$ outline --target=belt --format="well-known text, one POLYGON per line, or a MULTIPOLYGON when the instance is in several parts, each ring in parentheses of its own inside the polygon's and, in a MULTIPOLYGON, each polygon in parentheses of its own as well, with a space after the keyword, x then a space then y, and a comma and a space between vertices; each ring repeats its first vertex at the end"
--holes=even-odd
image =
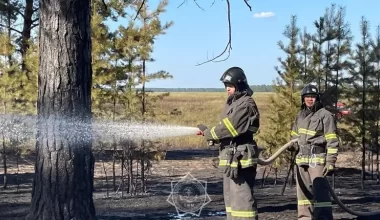
POLYGON ((253 133, 249 132, 242 134, 239 136, 235 138, 227 138, 220 141, 222 147, 223 146, 231 146, 236 145, 234 146, 245 144, 256 144, 255 140, 253 138, 253 133))
POLYGON ((305 145, 307 146, 303 145, 305 146, 300 146, 300 153, 304 155, 318 154, 322 153, 326 153, 326 149, 322 147, 318 146, 314 146, 314 147, 313 149, 311 145, 305 145), (311 150, 312 148, 312 152, 311 150))

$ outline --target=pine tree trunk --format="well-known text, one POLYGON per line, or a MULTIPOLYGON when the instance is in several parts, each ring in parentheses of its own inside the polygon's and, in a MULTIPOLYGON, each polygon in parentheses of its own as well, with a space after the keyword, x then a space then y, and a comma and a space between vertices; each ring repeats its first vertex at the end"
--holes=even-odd
MULTIPOLYGON (((10 6, 10 0, 7 0, 7 4, 8 8, 7 13, 7 22, 8 36, 9 40, 12 39, 12 32, 11 28, 12 18, 11 19, 12 13, 12 8, 10 6)), ((13 64, 13 60, 12 55, 13 54, 9 53, 8 58, 9 69, 10 68, 11 68, 13 64)), ((10 51, 6 51, 8 52, 10 51)))
MULTIPOLYGON (((380 118, 379 117, 380 111, 379 113, 380 107, 380 77, 378 74, 377 83, 377 105, 376 126, 376 130, 375 135, 376 133, 375 140, 376 158, 376 164, 377 180, 377 184, 379 184, 380 183, 379 174, 379 147, 380 149, 379 142, 379 127, 380 129, 379 122, 380 118)), ((378 65, 379 66, 380 68, 380 65, 378 65)), ((380 71, 379 69, 378 71, 380 71)))
MULTIPOLYGON (((379 127, 380 129, 379 123, 380 117, 379 119, 380 113, 380 70, 380 62, 379 57, 378 55, 377 64, 377 106, 376 129, 376 136, 375 140, 376 148, 376 164, 377 180, 377 184, 380 184, 380 179, 379 160, 379 152, 380 148, 379 143, 379 127)), ((378 26, 377 29, 377 36, 378 40, 376 41, 380 42, 380 26, 378 26)))
POLYGON ((109 198, 109 191, 108 187, 109 185, 107 173, 107 169, 106 169, 104 160, 106 160, 106 156, 104 156, 104 152, 103 145, 104 144, 100 143, 101 149, 101 153, 102 163, 103 169, 105 176, 106 186, 106 190, 107 198, 109 198))
POLYGON ((113 190, 115 191, 117 190, 116 183, 116 165, 117 149, 116 140, 114 140, 113 147, 114 147, 113 150, 113 159, 112 168, 113 186, 113 190))
POLYGON ((26 57, 26 53, 29 47, 29 42, 31 35, 31 31, 33 20, 32 21, 33 11, 33 0, 26 0, 25 3, 25 7, 24 14, 23 18, 24 18, 22 34, 22 43, 21 47, 22 63, 22 70, 27 72, 26 73, 26 74, 29 79, 29 76, 28 71, 27 71, 25 62, 26 57))
POLYGON ((3 134, 2 143, 3 147, 3 151, 2 155, 4 171, 3 182, 3 187, 4 189, 7 188, 7 162, 6 147, 4 135, 3 134))
POLYGON ((121 164, 120 169, 121 167, 121 188, 120 186, 121 190, 121 198, 125 197, 124 196, 124 170, 125 158, 124 147, 123 149, 121 159, 121 164))
POLYGON ((263 184, 264 187, 265 183, 267 180, 271 171, 273 168, 273 164, 271 164, 270 168, 265 177, 263 184))
POLYGON ((284 195, 285 190, 287 182, 288 182, 289 177, 292 170, 294 170, 295 156, 295 152, 292 152, 290 158, 289 168, 286 176, 285 179, 284 183, 282 188, 281 195, 284 195))
POLYGON ((373 162, 374 164, 373 157, 373 149, 375 148, 372 148, 371 153, 371 161, 370 159, 371 163, 370 162, 371 166, 371 178, 373 181, 374 175, 374 169, 373 162))
MULTIPOLYGON (((364 189, 364 180, 366 179, 365 166, 365 162, 366 158, 365 157, 366 151, 365 147, 366 141, 365 142, 366 124, 365 116, 366 106, 366 70, 364 70, 363 73, 363 80, 362 84, 363 88, 362 95, 362 113, 361 117, 362 121, 362 127, 361 131, 362 141, 362 159, 361 166, 362 164, 361 177, 361 188, 364 189)), ((362 65, 365 66, 365 64, 362 65)))
POLYGON ((141 181, 141 192, 144 193, 145 191, 145 166, 144 164, 145 160, 144 156, 145 152, 143 150, 142 155, 140 162, 140 165, 141 169, 140 167, 141 173, 140 171, 141 175, 140 177, 141 181))
POLYGON ((277 184, 278 174, 278 168, 275 168, 275 177, 274 186, 278 185, 277 184))
POLYGON ((29 212, 26 218, 28 220, 87 220, 96 219, 92 195, 93 191, 94 159, 92 152, 90 127, 92 70, 91 65, 90 0, 40 0, 40 33, 38 89, 38 127, 36 149, 35 175, 33 185, 31 205, 29 212), (62 117, 69 124, 63 123, 62 117), (78 128, 80 132, 75 132, 78 128))
POLYGON ((128 169, 129 177, 129 183, 128 183, 130 191, 130 195, 134 195, 134 183, 133 166, 133 161, 132 150, 129 144, 129 162, 128 167, 129 171, 128 169))
POLYGON ((142 69, 143 79, 144 77, 142 84, 142 112, 143 120, 145 120, 146 105, 146 101, 145 98, 146 100, 145 88, 145 84, 146 68, 146 62, 147 61, 143 60, 142 65, 142 69))
POLYGON ((20 155, 19 151, 17 151, 16 158, 16 165, 17 169, 16 176, 16 181, 17 187, 16 191, 19 192, 20 185, 19 180, 19 159, 20 155))
POLYGON ((376 162, 377 166, 376 165, 377 177, 377 184, 380 184, 380 177, 379 162, 379 146, 377 146, 376 162))
POLYGON ((268 167, 266 166, 264 169, 263 173, 262 174, 261 183, 261 187, 265 186, 264 185, 265 175, 268 167))

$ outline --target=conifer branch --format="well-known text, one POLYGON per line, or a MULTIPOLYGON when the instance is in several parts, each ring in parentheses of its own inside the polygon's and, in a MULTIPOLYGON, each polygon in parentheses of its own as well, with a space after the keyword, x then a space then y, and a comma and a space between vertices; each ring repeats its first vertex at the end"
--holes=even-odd
POLYGON ((3 11, 14 11, 23 18, 25 18, 24 14, 19 9, 13 5, 12 5, 9 3, 5 4, 5 1, 4 3, 2 2, 1 1, 0 6, 6 10, 3 11))
POLYGON ((10 27, 9 27, 6 25, 4 25, 0 23, 0 27, 10 29, 12 31, 16 32, 20 34, 22 34, 22 32, 14 28, 10 27))

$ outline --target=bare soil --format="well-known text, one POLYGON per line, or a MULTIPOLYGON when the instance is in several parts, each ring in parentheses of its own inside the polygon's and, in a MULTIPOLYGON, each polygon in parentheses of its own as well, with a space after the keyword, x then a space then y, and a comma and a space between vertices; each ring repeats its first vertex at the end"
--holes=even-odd
MULTIPOLYGON (((172 190, 171 183, 175 183, 188 174, 198 180, 207 182, 206 189, 211 201, 203 207, 199 216, 188 216, 192 219, 224 219, 224 204, 222 190, 222 174, 219 169, 213 167, 210 160, 217 156, 217 151, 208 150, 194 150, 168 151, 165 160, 155 162, 148 178, 147 192, 143 195, 136 195, 132 196, 123 191, 123 198, 120 188, 118 192, 113 191, 111 181, 112 177, 111 160, 104 161, 106 166, 109 183, 107 187, 103 170, 103 163, 97 158, 95 173, 95 191, 93 196, 97 214, 99 220, 112 219, 178 219, 176 208, 167 201, 172 190), (106 192, 108 187, 109 193, 108 198, 106 192)), ((335 192, 339 197, 349 208, 360 211, 380 211, 380 187, 377 183, 375 174, 373 181, 370 174, 365 183, 365 188, 361 190, 360 175, 356 153, 341 153, 338 162, 338 170, 335 175, 335 192)), ((15 174, 17 170, 14 158, 10 157, 8 162, 10 166, 8 170, 8 189, 0 189, 0 219, 14 220, 24 219, 29 207, 31 198, 31 189, 34 170, 34 157, 20 159, 19 174, 15 174), (15 184, 18 179, 19 185, 15 184)), ((295 187, 288 185, 283 196, 281 190, 285 177, 287 166, 281 171, 275 185, 274 172, 271 172, 264 186, 261 186, 264 167, 259 167, 256 178, 255 195, 258 201, 259 211, 259 219, 296 219, 297 208, 295 187)), ((334 219, 360 219, 345 212, 334 203, 334 219)), ((0 173, 0 184, 3 185, 3 173, 0 173)), ((118 175, 117 180, 118 188, 121 181, 118 175)), ((120 166, 116 174, 120 175, 120 166)))

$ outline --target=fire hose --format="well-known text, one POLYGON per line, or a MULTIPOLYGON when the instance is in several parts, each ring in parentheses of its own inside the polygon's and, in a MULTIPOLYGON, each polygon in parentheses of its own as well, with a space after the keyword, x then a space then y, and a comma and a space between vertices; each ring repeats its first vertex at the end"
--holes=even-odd
POLYGON ((293 139, 295 140, 292 140, 286 144, 284 145, 277 151, 271 156, 267 159, 264 159, 259 157, 258 159, 258 163, 259 165, 263 165, 263 166, 271 164, 281 153, 289 147, 293 145, 294 142, 298 141, 298 139, 293 139))
MULTIPOLYGON (((379 216, 380 218, 380 211, 366 212, 356 211, 349 208, 343 204, 343 203, 338 197, 330 185, 326 177, 322 178, 323 179, 323 183, 325 187, 329 191, 330 195, 333 199, 339 206, 341 208, 348 213, 355 216, 362 217, 368 217, 379 216)), ((295 139, 282 146, 281 148, 270 157, 268 159, 258 158, 258 164, 261 165, 266 165, 270 164, 285 150, 289 147, 295 142, 299 139, 295 139)))

